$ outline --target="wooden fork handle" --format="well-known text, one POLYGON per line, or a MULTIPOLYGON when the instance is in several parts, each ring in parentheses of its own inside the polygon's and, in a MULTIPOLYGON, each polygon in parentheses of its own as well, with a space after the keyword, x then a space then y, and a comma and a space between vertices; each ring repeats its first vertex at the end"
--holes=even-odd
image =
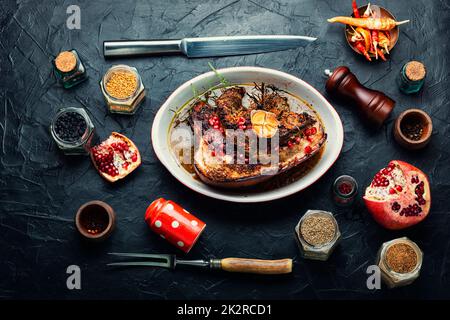
POLYGON ((220 261, 220 266, 222 270, 230 272, 248 273, 259 274, 286 274, 292 272, 292 259, 270 260, 249 259, 241 258, 226 258, 221 260, 220 261))

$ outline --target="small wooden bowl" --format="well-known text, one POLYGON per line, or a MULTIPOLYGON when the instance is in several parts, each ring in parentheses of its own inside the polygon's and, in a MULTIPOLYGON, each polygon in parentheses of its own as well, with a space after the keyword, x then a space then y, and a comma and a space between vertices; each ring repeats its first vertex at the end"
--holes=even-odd
MULTIPOLYGON (((389 31, 390 35, 390 39, 389 52, 393 49, 397 42, 399 37, 399 28, 397 25, 395 28, 389 31)), ((362 55, 356 48, 352 46, 352 44, 350 40, 351 36, 349 32, 351 31, 350 25, 346 25, 345 32, 345 37, 350 48, 357 53, 357 54, 362 55)), ((382 7, 378 6, 380 8, 380 12, 381 18, 390 18, 396 20, 396 19, 393 14, 386 9, 382 7)), ((359 7, 358 10, 361 16, 363 15, 367 8, 367 4, 363 6, 359 7)), ((370 53, 369 52, 370 57, 375 57, 375 55, 370 53)), ((351 16, 354 17, 353 13, 351 16)))
POLYGON ((394 125, 393 130, 394 137, 397 142, 402 146, 408 149, 413 150, 421 149, 427 145, 431 138, 432 132, 432 121, 429 115, 425 112, 419 109, 408 109, 400 114, 397 118, 394 125), (410 121, 412 120, 417 121, 421 123, 423 127, 422 137, 418 140, 412 140, 406 137, 401 128, 402 124, 406 121, 410 121))
POLYGON ((109 237, 115 225, 115 213, 111 206, 102 201, 94 200, 96 201, 91 201, 84 204, 78 209, 75 219, 75 224, 78 231, 83 237, 89 240, 94 240, 98 241, 103 240, 109 237))

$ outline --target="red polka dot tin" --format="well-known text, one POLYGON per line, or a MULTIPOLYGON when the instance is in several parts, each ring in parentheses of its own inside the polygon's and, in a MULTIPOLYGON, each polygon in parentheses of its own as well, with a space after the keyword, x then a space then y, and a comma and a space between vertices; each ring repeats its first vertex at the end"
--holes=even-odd
POLYGON ((172 201, 160 198, 151 203, 147 209, 145 215, 145 220, 151 229, 172 244, 186 253, 188 253, 194 245, 206 226, 204 222, 194 216, 177 204, 172 201))

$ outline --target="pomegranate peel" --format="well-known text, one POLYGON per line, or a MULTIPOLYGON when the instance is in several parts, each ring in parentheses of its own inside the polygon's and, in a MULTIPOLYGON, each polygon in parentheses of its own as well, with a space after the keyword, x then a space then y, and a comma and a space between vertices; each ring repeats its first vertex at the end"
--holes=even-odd
POLYGON ((117 132, 112 132, 110 136, 104 141, 98 145, 92 148, 90 153, 93 164, 101 176, 110 182, 114 182, 125 177, 137 168, 141 163, 141 157, 138 149, 134 143, 127 137, 117 132))
POLYGON ((396 160, 392 160, 387 167, 380 170, 375 176, 372 182, 367 188, 363 198, 367 208, 373 217, 379 224, 388 229, 397 230, 406 228, 414 225, 420 222, 427 217, 431 204, 431 196, 428 178, 421 170, 404 161, 396 160))

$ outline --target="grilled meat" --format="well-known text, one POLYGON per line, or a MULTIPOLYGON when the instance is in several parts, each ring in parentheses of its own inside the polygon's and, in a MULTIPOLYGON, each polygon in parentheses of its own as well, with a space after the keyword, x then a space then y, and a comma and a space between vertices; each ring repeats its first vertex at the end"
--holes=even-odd
MULTIPOLYGON (((249 186, 266 180, 271 177, 261 173, 262 169, 267 169, 267 163, 261 163, 261 155, 257 155, 258 163, 252 163, 249 148, 249 139, 232 139, 233 146, 227 146, 226 129, 238 129, 247 130, 251 129, 250 113, 254 109, 262 109, 276 115, 278 122, 279 146, 279 158, 278 173, 286 170, 301 163, 319 151, 326 141, 326 135, 320 122, 312 115, 306 112, 298 113, 291 111, 288 99, 284 97, 275 89, 262 84, 255 87, 261 89, 259 95, 248 94, 244 87, 237 86, 225 89, 219 97, 215 98, 214 104, 200 100, 196 101, 190 111, 189 122, 196 132, 202 128, 203 137, 196 146, 195 159, 195 169, 201 179, 208 184, 227 187, 249 186), (252 99, 250 107, 243 107, 242 100, 247 93, 252 99), (313 137, 305 135, 306 128, 313 128, 315 133, 313 137), (234 150, 233 156, 226 154, 225 150, 234 150), (201 128, 193 126, 197 122, 201 123, 201 128)), ((270 147, 268 152, 270 158, 270 147)))

